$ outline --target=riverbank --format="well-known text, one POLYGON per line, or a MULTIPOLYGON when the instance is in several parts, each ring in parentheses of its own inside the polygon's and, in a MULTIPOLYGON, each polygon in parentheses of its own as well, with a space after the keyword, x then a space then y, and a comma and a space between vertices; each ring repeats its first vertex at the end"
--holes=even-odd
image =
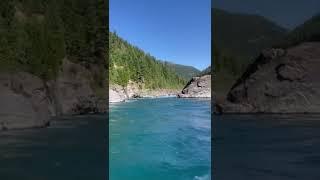
POLYGON ((140 88, 130 86, 124 87, 117 85, 110 85, 109 90, 109 103, 123 102, 124 101, 129 99, 140 98, 154 98, 166 96, 165 97, 173 96, 177 96, 177 95, 180 91, 176 89, 152 89, 154 90, 148 89, 138 89, 140 88))
POLYGON ((80 64, 75 63, 67 59, 64 59, 61 66, 61 69, 58 73, 56 78, 51 80, 46 80, 27 72, 1 72, 0 75, 0 102, 0 131, 7 130, 46 127, 50 125, 52 117, 66 115, 88 114, 97 113, 103 113, 107 111, 107 93, 99 94, 96 87, 97 82, 94 77, 96 72, 97 66, 92 64, 90 69, 80 64))

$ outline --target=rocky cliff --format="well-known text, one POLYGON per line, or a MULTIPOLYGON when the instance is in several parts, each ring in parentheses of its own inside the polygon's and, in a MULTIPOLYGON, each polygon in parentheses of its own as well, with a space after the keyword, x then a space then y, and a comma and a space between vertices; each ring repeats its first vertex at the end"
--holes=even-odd
POLYGON ((194 77, 192 78, 178 95, 178 97, 183 98, 211 98, 211 75, 203 75, 205 76, 198 77, 194 77))
POLYGON ((23 72, 14 73, 4 72, 0 73, 0 130, 17 129, 37 127, 43 127, 50 124, 50 117, 58 115, 67 115, 93 113, 99 113, 106 112, 107 102, 106 98, 97 96, 92 87, 93 76, 91 71, 80 65, 71 62, 65 59, 63 62, 62 68, 59 72, 58 76, 55 80, 45 81, 29 73, 23 72))
POLYGON ((216 113, 320 113, 320 78, 319 74, 320 62, 320 42, 308 42, 286 49, 271 49, 263 51, 253 64, 250 65, 242 76, 233 86, 229 92, 225 101, 216 103, 216 113))

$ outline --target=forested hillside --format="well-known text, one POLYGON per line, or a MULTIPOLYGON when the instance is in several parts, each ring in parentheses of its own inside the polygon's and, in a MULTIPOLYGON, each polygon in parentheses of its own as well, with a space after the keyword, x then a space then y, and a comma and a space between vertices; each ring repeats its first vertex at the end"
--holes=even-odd
POLYGON ((233 13, 218 9, 213 9, 212 15, 214 44, 214 55, 216 58, 215 63, 215 67, 217 71, 228 69, 235 75, 241 74, 248 64, 251 63, 261 50, 271 46, 277 42, 280 42, 287 32, 285 29, 261 16, 247 14, 233 13))
POLYGON ((320 41, 320 15, 317 15, 291 31, 288 31, 261 16, 237 13, 231 13, 223 10, 213 9, 212 14, 212 22, 213 36, 216 37, 213 42, 212 51, 214 62, 214 70, 216 74, 215 83, 215 90, 223 96, 231 87, 231 86, 243 73, 250 63, 251 64, 263 49, 275 47, 286 48, 308 41, 320 41))
POLYGON ((171 68, 174 72, 176 72, 177 75, 181 77, 185 80, 188 81, 193 77, 199 74, 200 72, 199 70, 194 67, 190 66, 183 65, 171 63, 169 62, 163 62, 165 63, 167 67, 171 68))
POLYGON ((248 65, 253 62, 254 58, 259 54, 262 49, 271 47, 273 45, 279 42, 285 37, 287 30, 261 16, 246 14, 228 12, 220 9, 212 9, 212 20, 213 38, 212 54, 214 61, 214 65, 213 67, 216 74, 215 83, 215 89, 218 93, 228 91, 232 84, 245 70, 248 65))
POLYGON ((33 128, 45 127, 49 126, 52 118, 57 116, 102 113, 107 112, 107 68, 108 22, 108 13, 106 9, 107 5, 104 0, 0 0, 0 100, 0 130, 33 128))
POLYGON ((2 71, 12 71, 21 70, 29 72, 40 77, 45 80, 54 79, 61 65, 63 58, 67 58, 72 61, 82 64, 89 68, 92 63, 101 67, 96 74, 97 83, 102 86, 105 82, 106 78, 106 58, 107 37, 106 14, 103 0, 65 0, 61 1, 51 0, 0 0, 0 64, 2 71))
POLYGON ((318 14, 294 29, 293 31, 289 32, 287 36, 284 38, 282 42, 276 45, 274 46, 284 48, 299 44, 299 43, 309 41, 320 41, 320 14, 318 14))
POLYGON ((208 67, 202 71, 198 74, 196 75, 200 76, 207 75, 212 75, 213 73, 210 65, 209 67, 208 67))
POLYGON ((109 79, 112 83, 117 84, 125 87, 130 80, 144 85, 145 88, 153 89, 164 88, 170 88, 174 89, 183 87, 185 83, 185 80, 179 77, 176 73, 166 66, 163 62, 159 61, 154 57, 148 54, 119 37, 116 33, 110 32, 109 35, 109 51, 110 55, 109 60, 109 79))

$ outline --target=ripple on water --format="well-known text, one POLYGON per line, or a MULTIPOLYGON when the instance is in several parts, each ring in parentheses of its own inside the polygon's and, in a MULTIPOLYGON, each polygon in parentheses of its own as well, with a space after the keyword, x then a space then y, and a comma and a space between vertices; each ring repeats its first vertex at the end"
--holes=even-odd
POLYGON ((129 178, 134 179, 151 179, 156 180, 161 179, 192 180, 197 178, 204 179, 210 170, 210 102, 205 100, 175 99, 177 98, 161 98, 159 99, 144 99, 129 103, 124 103, 118 106, 114 109, 110 107, 110 146, 112 150, 110 157, 110 179, 124 180, 129 178), (122 134, 118 137, 114 134, 122 134))

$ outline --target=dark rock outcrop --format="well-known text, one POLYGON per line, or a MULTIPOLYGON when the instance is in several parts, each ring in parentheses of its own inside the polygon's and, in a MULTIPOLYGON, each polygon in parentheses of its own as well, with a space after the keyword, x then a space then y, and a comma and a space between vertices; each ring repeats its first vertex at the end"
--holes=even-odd
POLYGON ((20 129, 34 127, 42 127, 48 125, 50 117, 49 111, 50 101, 46 95, 46 89, 41 79, 28 73, 21 72, 19 73, 2 73, 0 76, 0 108, 0 130, 16 129, 20 129))
POLYGON ((73 63, 65 59, 62 68, 62 69, 55 80, 48 81, 46 82, 38 77, 26 72, 14 72, 16 73, 2 72, 0 76, 0 130, 19 129, 39 127, 44 127, 50 125, 50 119, 52 116, 65 115, 70 115, 94 113, 102 113, 107 111, 107 98, 102 98, 98 97, 91 86, 93 79, 90 71, 78 64, 73 63))
POLYGON ((178 95, 178 97, 183 98, 211 98, 211 75, 204 75, 204 76, 192 78, 178 95))
POLYGON ((216 113, 320 113, 320 75, 319 71, 320 67, 320 42, 308 42, 286 49, 271 49, 263 51, 253 64, 250 65, 242 76, 234 85, 229 92, 225 101, 216 103, 216 113))

